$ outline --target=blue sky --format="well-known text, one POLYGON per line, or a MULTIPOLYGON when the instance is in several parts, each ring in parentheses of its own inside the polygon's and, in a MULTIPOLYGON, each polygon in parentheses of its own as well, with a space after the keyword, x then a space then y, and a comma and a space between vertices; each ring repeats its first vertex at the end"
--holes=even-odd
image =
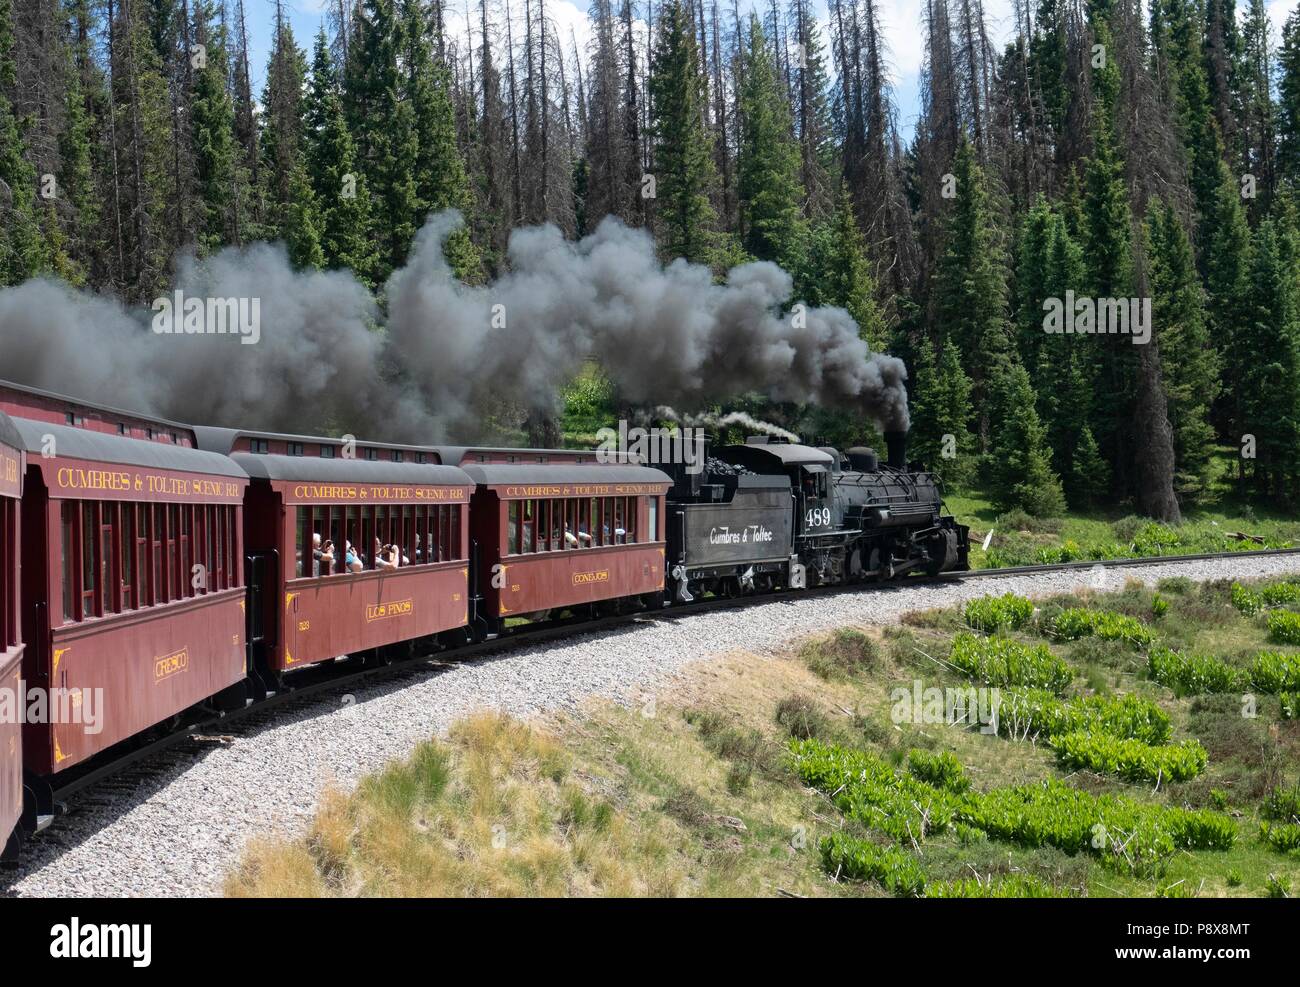
MULTIPOLYGON (((921 20, 921 0, 879 0, 885 38, 888 42, 900 127, 905 137, 910 139, 919 110, 919 74, 922 63, 924 38, 921 20)), ((249 25, 255 94, 260 94, 273 30, 274 0, 245 0, 249 25)), ((570 27, 576 35, 580 48, 585 47, 588 31, 585 0, 548 0, 548 14, 556 20, 567 52, 570 27)), ((310 51, 312 40, 322 22, 325 0, 289 0, 287 7, 295 34, 301 46, 310 51)), ((984 0, 992 32, 999 46, 1011 31, 1012 0, 984 0)), ((1276 34, 1285 18, 1300 0, 1268 0, 1276 34)), ((459 14, 448 13, 452 33, 464 31, 467 0, 448 0, 453 9, 459 7, 459 14)), ((825 0, 813 0, 824 23, 826 15, 825 0)), ((478 0, 468 0, 469 9, 477 11, 478 0)), ((1238 0, 1238 6, 1244 9, 1248 0, 1238 0)))

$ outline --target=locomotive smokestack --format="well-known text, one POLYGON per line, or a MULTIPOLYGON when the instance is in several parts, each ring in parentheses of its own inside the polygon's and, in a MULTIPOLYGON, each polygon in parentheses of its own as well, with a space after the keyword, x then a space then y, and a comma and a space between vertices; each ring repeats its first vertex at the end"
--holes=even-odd
POLYGON ((888 451, 888 466, 905 471, 907 464, 907 431, 885 431, 884 436, 888 451))

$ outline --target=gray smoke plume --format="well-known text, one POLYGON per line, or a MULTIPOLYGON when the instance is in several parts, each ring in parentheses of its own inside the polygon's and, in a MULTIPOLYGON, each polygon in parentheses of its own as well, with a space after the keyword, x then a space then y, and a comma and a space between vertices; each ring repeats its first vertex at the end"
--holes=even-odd
POLYGON ((774 424, 756 418, 742 411, 737 411, 720 414, 708 413, 681 415, 669 406, 659 406, 656 410, 657 415, 686 426, 719 429, 734 425, 739 425, 757 432, 780 438, 792 443, 799 443, 801 440, 799 436, 774 424))
POLYGON ((387 318, 381 321, 378 303, 349 272, 295 272, 280 244, 227 249, 203 260, 181 259, 173 284, 189 298, 257 298, 260 302, 260 340, 252 346, 231 335, 158 335, 150 329, 154 313, 42 278, 0 292, 0 378, 181 421, 295 432, 341 431, 398 441, 472 440, 480 433, 483 410, 511 404, 542 413, 556 410, 560 390, 589 358, 597 359, 629 403, 697 408, 755 391, 775 400, 853 409, 893 429, 907 426, 906 373, 901 360, 869 353, 843 309, 796 307, 781 314, 792 293, 792 278, 774 264, 756 263, 735 268, 725 285, 714 284, 707 268, 678 261, 661 266, 649 235, 608 218, 588 238, 570 243, 552 226, 516 230, 509 241, 509 273, 487 287, 468 287, 455 280, 441 251, 444 240, 462 221, 454 211, 432 216, 418 235, 408 265, 394 273, 386 286, 387 318))
POLYGON ((624 400, 643 405, 666 403, 693 409, 755 391, 775 400, 857 410, 890 428, 907 429, 906 369, 899 359, 869 353, 852 318, 843 309, 795 307, 789 314, 780 313, 792 294, 792 277, 772 263, 751 263, 734 269, 725 285, 714 284, 709 269, 681 261, 660 265, 650 235, 609 218, 581 242, 567 241, 553 225, 516 230, 508 248, 510 272, 489 287, 469 289, 452 278, 440 246, 460 218, 446 213, 433 217, 417 237, 410 264, 393 275, 387 286, 391 342, 409 368, 420 368, 413 381, 429 402, 457 425, 487 399, 507 397, 533 409, 552 409, 559 389, 589 357, 594 357, 616 383, 624 400))

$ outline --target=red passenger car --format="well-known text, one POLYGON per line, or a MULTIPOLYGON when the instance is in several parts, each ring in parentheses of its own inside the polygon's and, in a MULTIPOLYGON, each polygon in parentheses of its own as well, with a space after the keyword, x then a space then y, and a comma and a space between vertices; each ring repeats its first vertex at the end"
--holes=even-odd
POLYGON ((256 668, 267 689, 277 688, 283 673, 342 656, 407 654, 424 640, 449 631, 463 635, 469 623, 468 508, 472 483, 462 470, 438 464, 436 453, 411 447, 199 427, 201 447, 227 453, 252 479, 246 502, 250 612, 249 636, 256 668))
MULTIPOLYGON (((23 756, 28 775, 43 778, 68 770, 121 741, 173 719, 243 680, 245 664, 240 518, 246 475, 227 458, 197 450, 188 427, 85 404, 11 385, 0 385, 0 409, 8 413, 27 455, 22 507, 22 629, 26 647, 22 668, 27 689, 45 696, 44 716, 29 716, 23 730, 23 756)), ((44 794, 36 792, 37 812, 45 813, 44 794)))
POLYGON ((22 441, 7 415, 0 411, 0 859, 10 859, 18 850, 16 826, 23 809, 21 722, 19 714, 23 699, 21 685, 22 636, 20 630, 19 516, 24 468, 22 441))
POLYGON ((640 603, 640 596, 663 593, 665 545, 664 497, 672 482, 662 471, 625 463, 600 463, 592 452, 449 447, 438 450, 444 462, 459 463, 475 485, 472 535, 479 552, 477 586, 489 632, 498 632, 508 618, 527 617, 596 604, 609 605, 624 601, 640 603))

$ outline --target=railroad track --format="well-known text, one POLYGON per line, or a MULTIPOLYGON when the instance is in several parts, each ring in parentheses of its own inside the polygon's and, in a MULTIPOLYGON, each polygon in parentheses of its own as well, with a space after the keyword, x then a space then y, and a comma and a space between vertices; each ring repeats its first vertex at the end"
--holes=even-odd
MULTIPOLYGON (((703 599, 654 611, 642 611, 590 620, 571 619, 551 622, 478 643, 382 664, 370 664, 346 658, 305 669, 294 676, 293 686, 238 710, 193 719, 173 727, 166 733, 108 751, 67 775, 53 790, 60 815, 73 803, 90 807, 110 804, 148 779, 200 755, 214 744, 228 742, 250 735, 278 717, 311 706, 330 693, 342 693, 408 677, 422 677, 440 668, 518 648, 601 633, 642 621, 671 621, 708 612, 742 608, 761 601, 778 602, 783 598, 833 596, 885 588, 892 584, 853 584, 747 596, 703 599)), ((902 579, 891 585, 898 587, 1083 570, 1144 567, 1195 562, 1300 555, 1296 548, 1077 562, 976 570, 902 579)))

